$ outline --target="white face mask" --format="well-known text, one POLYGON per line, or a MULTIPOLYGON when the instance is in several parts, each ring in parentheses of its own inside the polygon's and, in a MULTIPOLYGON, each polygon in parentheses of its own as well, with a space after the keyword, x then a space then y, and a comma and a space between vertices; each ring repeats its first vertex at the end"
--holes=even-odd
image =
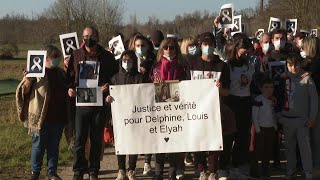
POLYGON ((124 62, 122 62, 122 66, 127 72, 128 70, 128 63, 124 62))
POLYGON ((306 58, 306 54, 305 51, 301 51, 300 53, 301 57, 305 59, 306 58))
POLYGON ((269 50, 269 43, 263 43, 262 46, 263 51, 266 52, 269 50))
POLYGON ((300 39, 299 41, 298 39, 298 44, 297 45, 301 48, 303 44, 302 41, 302 39, 300 39))
POLYGON ((285 41, 281 40, 276 40, 278 41, 274 41, 274 44, 275 50, 279 50, 285 47, 285 41))
POLYGON ((163 55, 164 58, 170 61, 175 57, 175 55, 169 56, 163 55))

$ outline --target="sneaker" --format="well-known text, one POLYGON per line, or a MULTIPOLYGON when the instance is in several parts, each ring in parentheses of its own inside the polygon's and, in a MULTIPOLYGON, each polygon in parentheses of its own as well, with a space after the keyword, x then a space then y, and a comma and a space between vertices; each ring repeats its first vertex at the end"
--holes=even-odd
POLYGON ((74 173, 73 180, 83 180, 83 173, 79 172, 75 172, 77 173, 74 173))
POLYGON ((312 180, 312 173, 305 173, 305 179, 308 180, 312 180))
POLYGON ((225 170, 218 170, 217 173, 217 179, 220 180, 227 180, 228 176, 228 172, 225 170))
POLYGON ((55 173, 49 173, 48 176, 48 180, 63 180, 55 173))
POLYGON ((131 170, 127 173, 127 175, 129 180, 136 180, 135 172, 131 170))
POLYGON ((150 164, 149 163, 145 163, 144 166, 143 175, 150 175, 148 176, 152 175, 152 169, 150 164))
POLYGON ((28 179, 31 180, 39 180, 40 172, 32 172, 31 175, 32 176, 28 179))
POLYGON ((154 180, 163 180, 163 176, 161 175, 156 175, 151 179, 154 180))
POLYGON ((118 175, 116 179, 117 180, 124 180, 126 178, 126 174, 124 170, 119 170, 118 175))
POLYGON ((184 171, 178 170, 177 170, 176 174, 176 178, 177 180, 181 180, 184 179, 184 171))
POLYGON ((88 179, 93 180, 98 180, 99 178, 98 179, 98 174, 94 172, 95 173, 90 172, 90 178, 88 179))
POLYGON ((216 180, 216 174, 214 173, 210 173, 210 175, 208 179, 209 180, 216 180))
POLYGON ((188 166, 192 166, 194 163, 191 157, 186 157, 184 160, 185 165, 188 166))
POLYGON ((208 180, 208 174, 205 172, 201 172, 199 178, 199 180, 208 180))

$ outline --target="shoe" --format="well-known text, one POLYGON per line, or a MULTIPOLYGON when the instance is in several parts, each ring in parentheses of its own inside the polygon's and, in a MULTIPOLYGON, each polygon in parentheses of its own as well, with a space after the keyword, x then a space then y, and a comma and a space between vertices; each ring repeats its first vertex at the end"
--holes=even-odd
POLYGON ((313 178, 312 173, 305 173, 305 179, 308 180, 312 180, 312 176, 313 178))
POLYGON ((192 166, 194 163, 191 157, 186 157, 184 160, 185 165, 188 166, 192 166))
POLYGON ((208 180, 208 174, 205 172, 201 172, 199 178, 199 180, 208 180))
POLYGON ((73 178, 73 180, 83 180, 83 173, 81 172, 75 172, 73 178))
POLYGON ((128 179, 131 180, 136 180, 135 172, 131 170, 127 173, 127 175, 128 179))
POLYGON ((181 180, 184 179, 184 172, 180 170, 177 170, 176 174, 176 178, 177 180, 181 180))
POLYGON ((49 173, 48 176, 48 180, 63 180, 55 173, 49 173))
POLYGON ((154 180, 163 180, 163 176, 161 175, 156 175, 151 179, 154 180))
POLYGON ((148 176, 152 175, 152 169, 150 164, 149 163, 145 163, 144 166, 143 175, 148 175, 148 176))
POLYGON ((217 177, 215 177, 219 180, 227 180, 228 178, 228 172, 225 170, 218 170, 217 173, 217 177))
POLYGON ((118 175, 116 179, 117 180, 124 180, 126 178, 126 174, 124 170, 119 170, 118 175))
POLYGON ((214 173, 210 173, 210 175, 208 179, 209 180, 216 180, 216 174, 214 173))
POLYGON ((90 178, 88 179, 93 180, 98 180, 99 178, 98 179, 98 174, 94 172, 95 173, 90 172, 90 178))
POLYGON ((31 180, 39 180, 40 172, 32 172, 31 175, 32 176, 28 179, 31 180))

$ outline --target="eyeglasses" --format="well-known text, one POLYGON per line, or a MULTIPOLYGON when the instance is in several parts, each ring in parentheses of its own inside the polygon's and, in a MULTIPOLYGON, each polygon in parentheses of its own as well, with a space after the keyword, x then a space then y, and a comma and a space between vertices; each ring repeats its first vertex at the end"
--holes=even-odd
POLYGON ((170 45, 166 45, 162 48, 165 50, 168 50, 169 48, 170 51, 175 50, 175 46, 170 45))

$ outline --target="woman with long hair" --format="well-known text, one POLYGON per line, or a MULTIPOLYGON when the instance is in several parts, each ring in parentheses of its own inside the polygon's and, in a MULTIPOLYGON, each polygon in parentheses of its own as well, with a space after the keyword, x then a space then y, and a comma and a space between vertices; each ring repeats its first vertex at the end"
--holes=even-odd
MULTIPOLYGON (((179 46, 177 40, 174 38, 165 38, 162 42, 158 51, 157 57, 157 61, 152 70, 151 74, 151 78, 155 83, 159 83, 170 80, 179 80, 179 81, 187 79, 186 70, 186 66, 182 62, 182 58, 179 46)), ((167 154, 170 166, 169 171, 169 179, 179 179, 183 178, 184 166, 184 153, 171 153, 167 154)), ((164 165, 166 154, 156 154, 155 156, 156 158, 155 175, 154 180, 163 180, 163 175, 164 165)))

